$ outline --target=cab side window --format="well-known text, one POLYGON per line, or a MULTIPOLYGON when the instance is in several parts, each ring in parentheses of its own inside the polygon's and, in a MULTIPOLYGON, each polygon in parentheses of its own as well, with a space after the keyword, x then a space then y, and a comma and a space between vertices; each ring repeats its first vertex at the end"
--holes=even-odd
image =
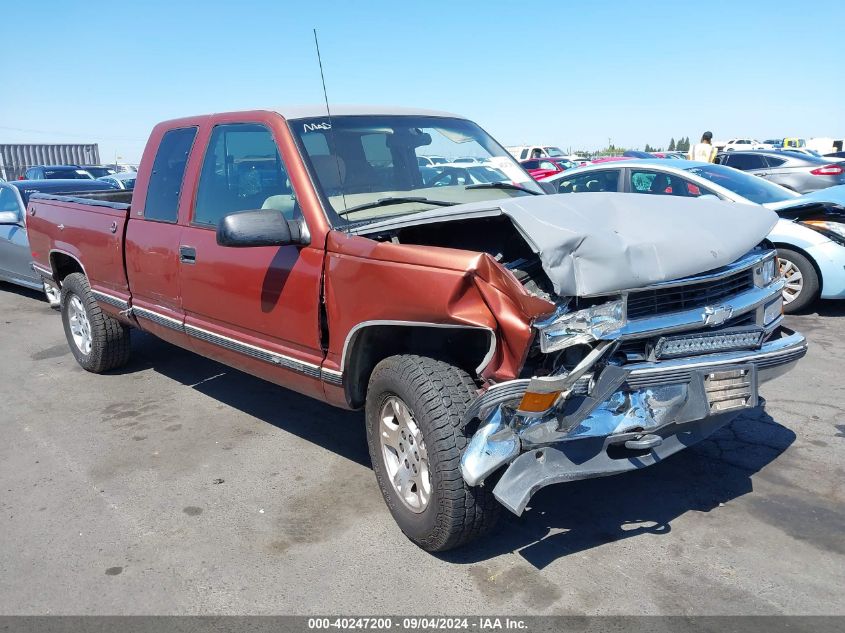
POLYGON ((202 167, 195 205, 193 223, 215 227, 223 216, 238 211, 262 209, 279 211, 289 220, 302 217, 286 171, 271 132, 261 124, 244 124, 217 125, 212 132, 202 167))
POLYGON ((144 212, 145 219, 175 223, 177 221, 179 201, 185 169, 197 130, 195 127, 170 130, 164 134, 156 155, 147 191, 144 212))

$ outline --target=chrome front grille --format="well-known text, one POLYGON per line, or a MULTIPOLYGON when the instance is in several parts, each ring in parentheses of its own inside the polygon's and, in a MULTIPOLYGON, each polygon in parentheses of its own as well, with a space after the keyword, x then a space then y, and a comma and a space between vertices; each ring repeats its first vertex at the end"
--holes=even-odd
POLYGON ((704 281, 683 285, 632 292, 628 295, 627 308, 627 316, 630 320, 665 314, 695 308, 708 306, 748 290, 754 287, 753 269, 747 269, 719 279, 704 281))

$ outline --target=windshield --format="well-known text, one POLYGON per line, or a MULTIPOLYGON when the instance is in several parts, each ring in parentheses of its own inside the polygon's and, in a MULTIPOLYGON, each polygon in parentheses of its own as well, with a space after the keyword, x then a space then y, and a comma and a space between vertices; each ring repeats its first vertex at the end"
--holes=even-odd
POLYGON ((545 153, 546 151, 547 156, 552 157, 561 157, 565 155, 559 148, 555 147, 544 147, 545 153))
POLYGON ((760 204, 779 202, 797 197, 801 195, 763 179, 729 167, 714 164, 706 166, 685 168, 687 171, 717 184, 753 202, 760 204))
POLYGON ((401 115, 333 116, 330 124, 327 117, 291 120, 290 125, 312 177, 335 225, 356 224, 433 209, 434 205, 425 201, 430 199, 440 204, 459 204, 521 196, 543 191, 502 147, 473 122, 456 118, 401 115), (460 166, 421 166, 419 158, 436 156, 453 165, 457 158, 476 157, 485 161, 484 165, 465 163, 460 166), (494 184, 503 181, 516 184, 530 191, 523 191, 516 187, 509 188, 477 186, 494 184))

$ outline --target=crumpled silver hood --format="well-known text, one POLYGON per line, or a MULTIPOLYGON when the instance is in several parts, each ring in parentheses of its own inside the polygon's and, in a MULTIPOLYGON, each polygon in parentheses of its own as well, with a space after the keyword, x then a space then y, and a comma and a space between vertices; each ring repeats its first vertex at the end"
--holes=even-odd
POLYGON ((504 214, 508 216, 540 259, 559 296, 582 296, 606 294, 707 272, 733 262, 763 240, 777 222, 777 214, 760 206, 737 208, 736 203, 704 198, 684 198, 669 196, 595 192, 589 193, 527 196, 445 207, 363 226, 353 232, 363 234, 418 225, 504 214))

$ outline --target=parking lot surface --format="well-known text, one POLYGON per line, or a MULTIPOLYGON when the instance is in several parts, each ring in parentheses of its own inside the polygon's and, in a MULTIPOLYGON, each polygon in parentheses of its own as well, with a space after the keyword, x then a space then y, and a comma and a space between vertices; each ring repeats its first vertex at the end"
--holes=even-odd
POLYGON ((136 332, 130 365, 110 375, 96 376, 79 368, 67 348, 59 316, 33 293, 0 283, 0 493, 0 613, 9 614, 404 614, 845 614, 845 361, 845 305, 821 304, 817 313, 787 319, 788 324, 809 336, 810 352, 793 372, 763 386, 767 414, 741 418, 709 440, 650 469, 609 478, 543 489, 521 519, 507 514, 494 535, 473 546, 437 557, 416 548, 400 533, 383 503, 370 467, 361 413, 337 410, 136 332))

